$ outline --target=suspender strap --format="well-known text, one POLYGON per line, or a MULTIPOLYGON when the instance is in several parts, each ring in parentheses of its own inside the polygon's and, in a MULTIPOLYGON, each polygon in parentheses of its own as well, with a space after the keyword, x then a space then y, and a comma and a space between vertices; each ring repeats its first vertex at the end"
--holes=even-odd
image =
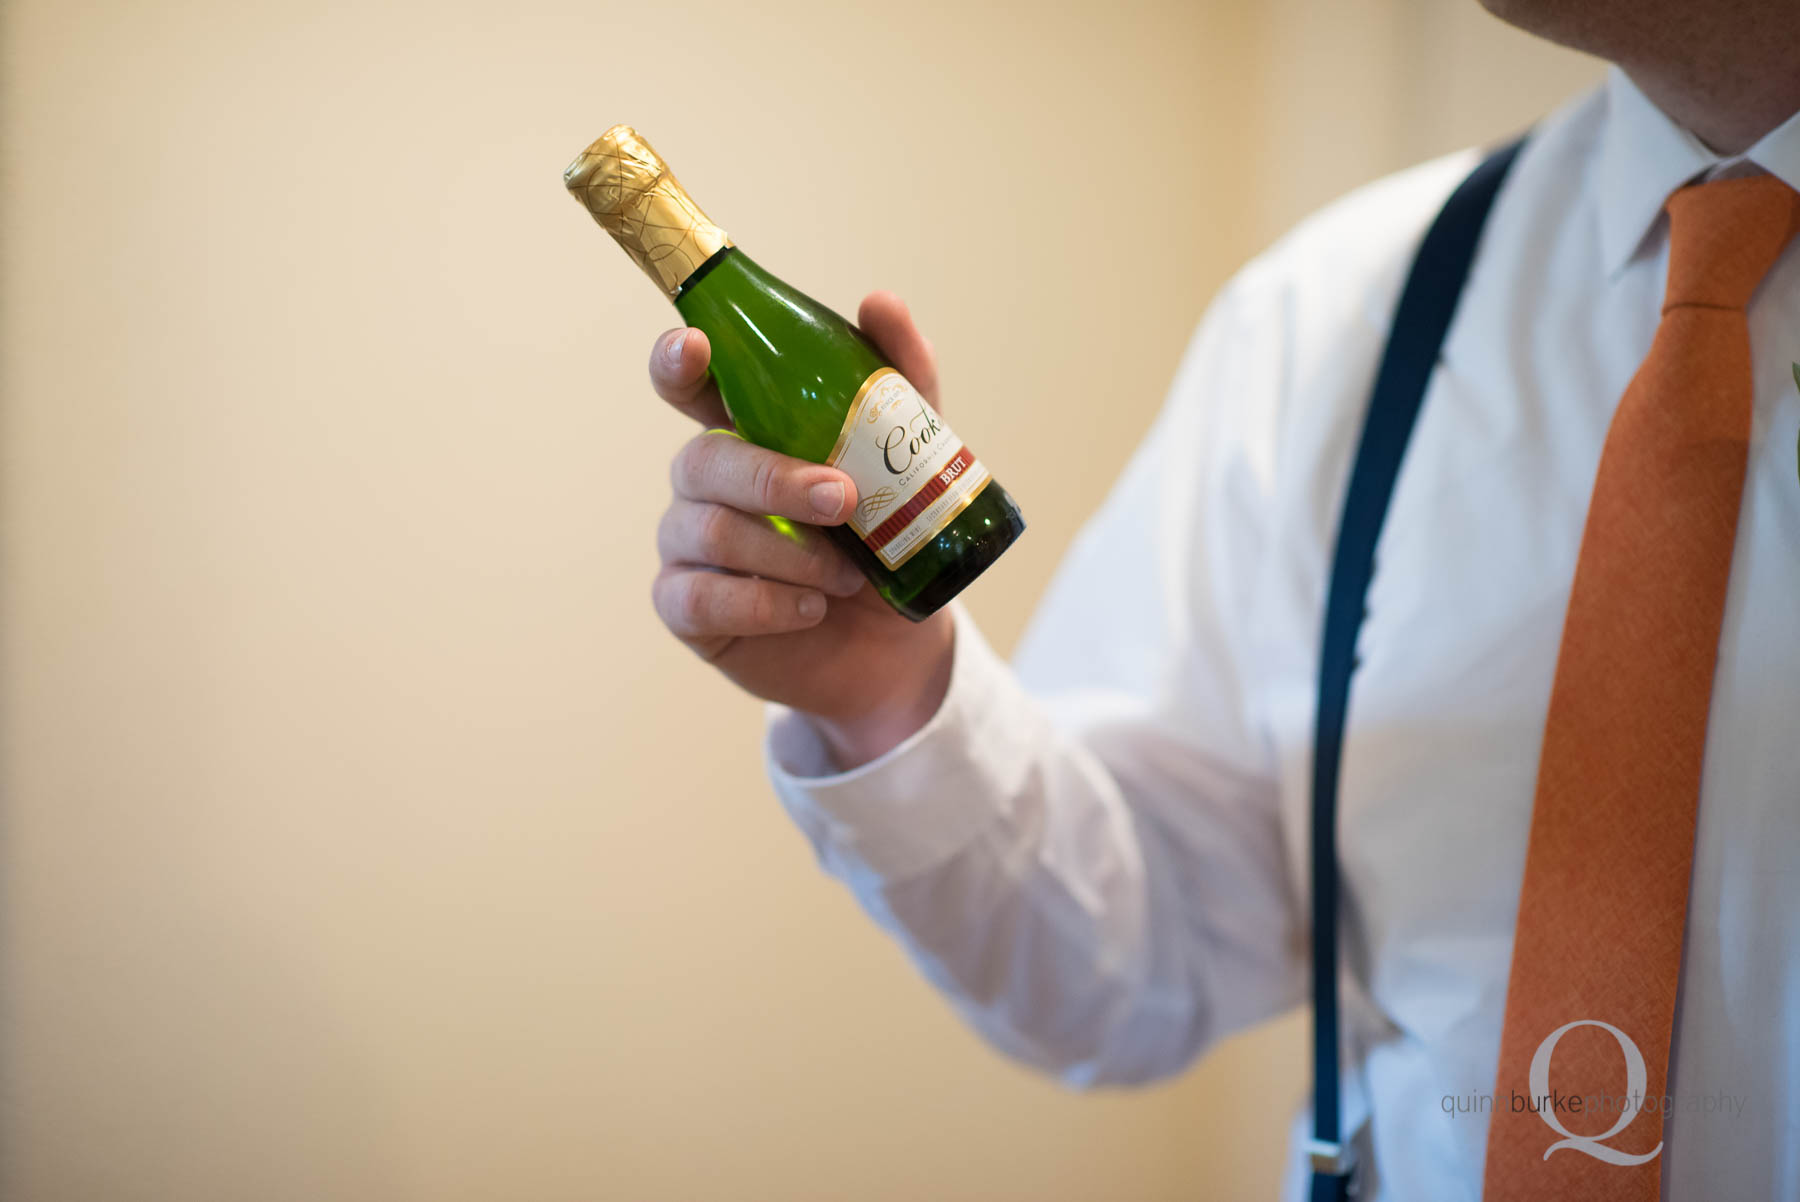
POLYGON ((1344 731, 1359 634, 1378 541, 1403 456, 1493 201, 1523 139, 1492 153, 1457 187, 1424 237, 1403 290, 1375 382, 1343 508, 1327 598, 1321 651, 1312 784, 1311 834, 1314 1126, 1308 1150, 1312 1169, 1312 1202, 1340 1202, 1351 1195, 1351 1156, 1340 1113, 1340 1024, 1338 986, 1338 891, 1335 816, 1344 731))

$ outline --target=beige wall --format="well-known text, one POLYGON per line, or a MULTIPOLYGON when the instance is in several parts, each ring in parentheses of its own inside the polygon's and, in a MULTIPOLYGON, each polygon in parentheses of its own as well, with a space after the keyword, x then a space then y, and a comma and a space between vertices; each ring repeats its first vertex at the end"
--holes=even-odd
POLYGON ((878 284, 903 291, 942 350, 950 411, 1027 508, 1033 532, 970 603, 1003 647, 1157 404, 1189 327, 1226 273, 1306 207, 1405 159, 1503 132, 1595 71, 1458 9, 1427 3, 718 4, 21 3, 4 11, 0 530, 0 1196, 24 1202, 112 1199, 1067 1199, 1267 1196, 1286 1119, 1303 1089, 1297 1018, 1251 1034, 1171 1086, 1132 1095, 1077 1098, 999 1059, 967 1034, 811 860, 758 780, 758 712, 657 631, 646 598, 666 459, 685 431, 642 384, 644 348, 673 315, 560 189, 559 169, 590 137, 621 118, 648 131, 710 211, 767 264, 840 308, 878 284))

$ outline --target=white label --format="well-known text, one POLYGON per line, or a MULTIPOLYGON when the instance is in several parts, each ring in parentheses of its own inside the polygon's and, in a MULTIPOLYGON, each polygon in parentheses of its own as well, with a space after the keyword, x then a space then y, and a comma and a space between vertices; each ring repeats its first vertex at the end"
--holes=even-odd
POLYGON ((874 372, 861 386, 827 463, 846 472, 855 481, 859 502, 848 523, 889 569, 897 568, 927 543, 978 496, 991 477, 979 460, 966 448, 914 387, 891 367, 874 372))

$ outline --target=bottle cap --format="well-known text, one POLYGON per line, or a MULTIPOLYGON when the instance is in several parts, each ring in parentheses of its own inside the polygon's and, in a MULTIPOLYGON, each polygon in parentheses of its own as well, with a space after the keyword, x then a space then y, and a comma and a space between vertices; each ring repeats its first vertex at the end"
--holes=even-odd
POLYGON ((564 171, 564 184, 596 220, 672 299, 688 277, 721 248, 732 245, 729 236, 706 217, 652 147, 629 125, 614 125, 591 144, 564 171))

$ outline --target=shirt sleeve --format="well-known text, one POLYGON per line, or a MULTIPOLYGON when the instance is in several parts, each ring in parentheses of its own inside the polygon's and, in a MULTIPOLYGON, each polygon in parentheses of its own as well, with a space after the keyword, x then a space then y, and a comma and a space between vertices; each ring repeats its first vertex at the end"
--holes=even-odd
POLYGON ((1024 637, 1013 669, 993 653, 966 612, 956 609, 952 679, 944 701, 928 725, 878 760, 840 774, 803 716, 773 707, 766 746, 769 771, 779 797, 832 875, 839 878, 971 1023, 996 1046, 1075 1085, 1142 1082, 1175 1073, 1219 1037, 1299 1002, 1304 984, 1297 899, 1287 877, 1272 758, 1254 697, 1257 601, 1272 506, 1283 364, 1279 297, 1263 301, 1252 265, 1216 302, 1193 340, 1164 409, 1102 508, 1079 536, 1024 637))

